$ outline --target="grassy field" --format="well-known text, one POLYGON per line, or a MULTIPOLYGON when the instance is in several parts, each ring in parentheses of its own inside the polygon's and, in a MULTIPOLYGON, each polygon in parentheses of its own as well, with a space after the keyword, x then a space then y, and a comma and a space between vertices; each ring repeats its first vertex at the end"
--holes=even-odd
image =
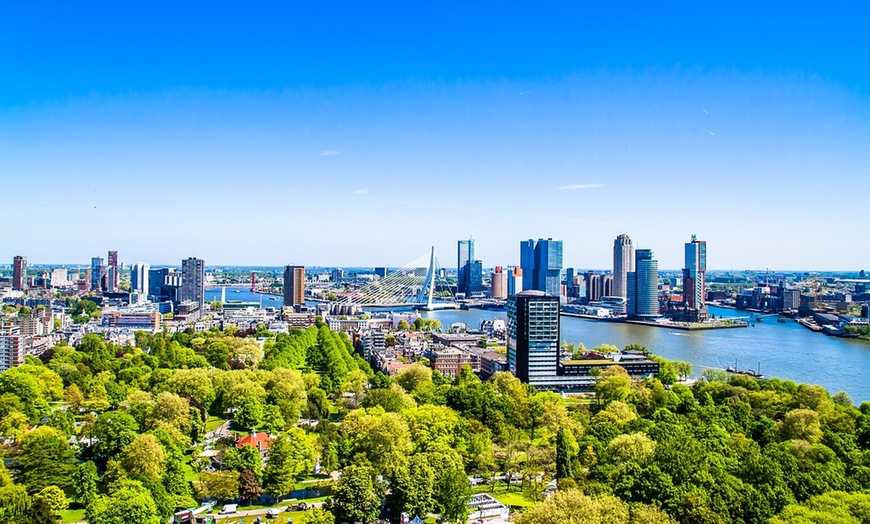
POLYGON ((503 504, 513 509, 528 507, 536 503, 533 499, 529 498, 527 494, 514 488, 509 489, 503 482, 498 482, 494 488, 487 485, 483 485, 472 489, 472 493, 487 493, 503 504))
POLYGON ((65 510, 60 513, 61 517, 61 522, 65 524, 70 524, 82 521, 84 521, 85 514, 85 510, 82 508, 78 509, 71 509, 65 510))
POLYGON ((205 426, 206 432, 210 432, 217 428, 225 422, 225 420, 219 417, 213 416, 209 416, 206 421, 205 426))

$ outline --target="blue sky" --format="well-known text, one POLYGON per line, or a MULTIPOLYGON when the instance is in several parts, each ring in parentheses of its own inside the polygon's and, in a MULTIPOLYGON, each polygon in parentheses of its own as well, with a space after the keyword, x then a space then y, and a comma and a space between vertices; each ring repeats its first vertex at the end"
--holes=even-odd
POLYGON ((485 266, 517 264, 520 239, 551 237, 564 240, 565 266, 610 268, 613 238, 627 232, 639 247, 653 248, 662 268, 681 267, 682 245, 693 233, 708 241, 710 268, 870 269, 870 246, 864 232, 870 220, 870 42, 866 37, 869 8, 859 3, 753 5, 698 2, 666 6, 623 3, 433 3, 418 7, 406 2, 263 4, 253 7, 231 2, 123 6, 108 2, 88 6, 42 3, 0 6, 0 183, 5 221, 0 231, 0 261, 24 253, 33 263, 82 262, 116 248, 125 262, 177 263, 186 256, 199 256, 211 264, 402 265, 435 246, 443 266, 453 265, 457 239, 473 236, 485 266))

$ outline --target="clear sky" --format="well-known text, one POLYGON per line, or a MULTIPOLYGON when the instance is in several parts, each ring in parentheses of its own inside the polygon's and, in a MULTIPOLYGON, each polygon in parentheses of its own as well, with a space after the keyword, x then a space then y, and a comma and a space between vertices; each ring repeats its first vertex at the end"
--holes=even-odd
POLYGON ((638 246, 653 249, 663 268, 681 268, 683 245, 694 234, 707 241, 710 268, 853 270, 870 267, 870 76, 869 3, 695 2, 678 3, 566 2, 373 2, 191 3, 74 3, 6 2, 0 5, 0 196, 4 221, 0 229, 0 261, 22 253, 33 263, 82 263, 116 248, 123 262, 177 263, 193 255, 211 264, 402 265, 435 246, 442 266, 455 265, 457 239, 473 236, 484 266, 518 264, 521 239, 548 237, 564 240, 565 266, 610 268, 614 237, 627 232, 638 246))

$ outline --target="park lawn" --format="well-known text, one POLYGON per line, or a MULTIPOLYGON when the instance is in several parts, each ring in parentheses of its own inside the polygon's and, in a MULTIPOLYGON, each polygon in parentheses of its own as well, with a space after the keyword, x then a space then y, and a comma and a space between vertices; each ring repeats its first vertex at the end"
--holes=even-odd
POLYGON ((185 480, 192 482, 197 482, 200 480, 198 474, 192 467, 188 461, 183 464, 184 476, 185 480))
POLYGON ((85 509, 81 508, 82 509, 70 509, 60 512, 61 518, 61 522, 65 524, 71 524, 79 522, 84 521, 85 517, 85 509))
POLYGON ((502 482, 498 482, 494 488, 487 485, 482 485, 472 489, 472 493, 488 493, 501 503, 514 509, 528 507, 534 505, 535 501, 529 498, 525 492, 517 490, 508 491, 507 486, 502 482))
POLYGON ((209 416, 206 421, 205 428, 206 432, 210 432, 221 426, 226 420, 216 416, 209 416))
POLYGON ((509 492, 497 493, 491 492, 490 494, 500 502, 513 509, 518 508, 522 508, 531 506, 535 504, 535 502, 527 497, 525 493, 521 492, 509 492))

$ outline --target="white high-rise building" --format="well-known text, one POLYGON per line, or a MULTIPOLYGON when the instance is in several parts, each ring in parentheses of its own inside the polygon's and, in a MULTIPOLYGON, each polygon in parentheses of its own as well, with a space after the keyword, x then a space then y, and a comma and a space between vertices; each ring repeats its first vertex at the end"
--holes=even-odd
POLYGON ((131 272, 131 290, 136 293, 145 294, 149 293, 149 278, 150 264, 141 263, 133 265, 131 272))
POLYGON ((615 238, 613 256, 613 280, 612 295, 624 298, 627 298, 627 273, 635 271, 634 248, 631 238, 627 234, 622 234, 615 238))
POLYGON ((52 270, 50 280, 50 284, 52 288, 66 288, 68 284, 68 274, 67 269, 63 268, 56 268, 52 270))

